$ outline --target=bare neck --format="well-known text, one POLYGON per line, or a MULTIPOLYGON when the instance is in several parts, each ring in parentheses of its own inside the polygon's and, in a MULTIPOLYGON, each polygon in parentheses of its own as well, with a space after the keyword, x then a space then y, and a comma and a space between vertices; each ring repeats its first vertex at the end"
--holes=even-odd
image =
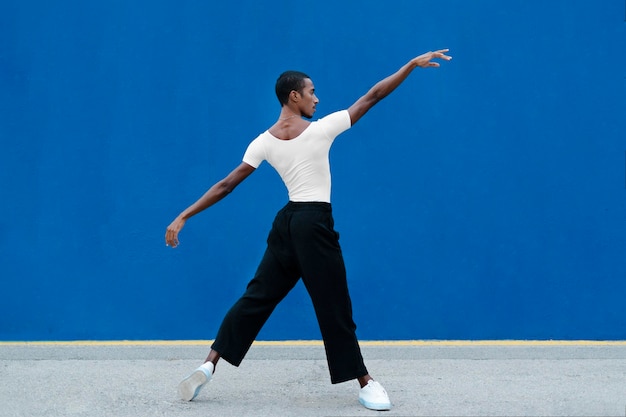
POLYGON ((268 130, 270 134, 281 140, 290 140, 297 137, 310 125, 309 121, 304 120, 299 116, 293 117, 287 116, 283 117, 281 116, 272 127, 268 130))

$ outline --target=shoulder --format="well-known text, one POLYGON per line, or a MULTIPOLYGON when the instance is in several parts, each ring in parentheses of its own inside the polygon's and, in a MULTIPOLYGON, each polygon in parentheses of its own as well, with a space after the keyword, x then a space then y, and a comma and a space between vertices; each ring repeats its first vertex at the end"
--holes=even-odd
POLYGON ((253 140, 249 143, 244 154, 243 161, 247 163, 255 168, 257 168, 262 161, 266 159, 266 144, 268 140, 269 134, 268 132, 264 132, 258 136, 253 140))
POLYGON ((342 110, 330 114, 313 123, 320 127, 324 131, 328 138, 332 140, 337 136, 351 127, 351 120, 349 112, 346 110, 342 110))
POLYGON ((257 136, 257 137, 250 142, 248 146, 258 147, 259 146, 263 146, 263 144, 267 142, 270 137, 271 139, 271 133, 270 135, 269 131, 265 131, 257 136))
POLYGON ((336 124, 345 125, 347 124, 349 128, 351 123, 350 120, 350 115, 348 110, 341 110, 329 114, 318 120, 314 123, 327 124, 336 124))

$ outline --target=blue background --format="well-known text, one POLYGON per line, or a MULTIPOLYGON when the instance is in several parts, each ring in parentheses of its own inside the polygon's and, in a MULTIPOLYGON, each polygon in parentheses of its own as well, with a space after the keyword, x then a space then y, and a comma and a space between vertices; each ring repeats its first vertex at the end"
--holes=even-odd
MULTIPOLYGON (((272 89, 278 73, 291 68, 311 74, 321 101, 316 118, 348 106, 374 84, 414 56, 431 49, 450 48, 454 59, 438 69, 417 69, 405 83, 336 141, 331 153, 334 216, 344 251, 360 339, 626 339, 626 238, 626 30, 624 1, 521 0, 323 1, 308 3, 285 1, 66 1, 56 2, 8 0, 0 4, 0 340, 143 339, 210 339, 256 269, 274 213, 286 202, 286 192, 276 173, 265 163, 227 199, 186 223, 178 249, 165 248, 164 233, 170 221, 239 163, 248 142, 274 122, 280 110, 272 89)), ((320 339, 311 303, 301 283, 276 310, 259 339, 320 339)))

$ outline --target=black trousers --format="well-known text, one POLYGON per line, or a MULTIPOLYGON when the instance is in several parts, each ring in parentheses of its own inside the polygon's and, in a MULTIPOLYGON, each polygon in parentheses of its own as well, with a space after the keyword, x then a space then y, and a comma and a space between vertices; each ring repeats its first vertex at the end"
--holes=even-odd
POLYGON ((356 326, 352 317, 352 307, 347 284, 345 267, 339 241, 339 235, 334 230, 331 205, 327 203, 302 203, 290 202, 278 212, 267 240, 267 249, 253 279, 249 283, 244 294, 233 306, 224 318, 212 347, 224 359, 235 366, 239 365, 264 324, 278 304, 289 292, 301 278, 312 300, 324 343, 332 383, 339 383, 360 377, 367 374, 355 332, 356 326))

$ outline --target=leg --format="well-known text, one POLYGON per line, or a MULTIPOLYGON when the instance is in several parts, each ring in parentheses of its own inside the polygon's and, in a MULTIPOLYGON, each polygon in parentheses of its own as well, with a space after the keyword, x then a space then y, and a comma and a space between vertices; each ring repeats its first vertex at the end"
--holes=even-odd
POLYGON ((365 387, 369 382, 370 381, 374 379, 368 374, 367 374, 363 376, 358 378, 357 379, 361 388, 365 387))
POLYGON ((299 238, 294 238, 298 260, 301 268, 303 281, 312 299, 324 341, 332 382, 337 383, 353 379, 357 379, 361 388, 359 395, 359 402, 368 409, 379 410, 389 410, 391 406, 388 395, 382 386, 371 378, 365 367, 356 336, 356 327, 352 318, 352 310, 342 253, 338 241, 338 235, 333 229, 333 220, 329 212, 324 216, 313 217, 310 213, 301 228, 293 228, 300 234, 299 238))
POLYGON ((214 368, 214 370, 221 356, 220 355, 220 354, 212 349, 211 349, 206 359, 205 358, 205 363, 210 362, 213 364, 214 368))
POLYGON ((239 365, 259 332, 277 305, 295 285, 299 278, 296 271, 282 263, 269 246, 254 277, 248 285, 244 294, 233 306, 224 318, 212 347, 212 351, 206 359, 216 363, 221 357, 235 366, 239 365))
POLYGON ((189 401, 195 398, 205 384, 210 381, 218 361, 222 356, 228 362, 236 366, 240 364, 259 331, 275 307, 293 287, 298 279, 281 268, 271 250, 268 248, 254 278, 249 284, 245 293, 230 310, 222 322, 215 341, 203 365, 198 368, 183 380, 178 387, 179 396, 185 401, 189 401))
POLYGON ((299 212, 292 225, 294 246, 302 273, 302 279, 313 303, 325 346, 332 384, 359 378, 366 378, 368 373, 363 361, 356 335, 356 326, 352 317, 352 307, 347 284, 345 267, 337 233, 333 229, 333 220, 329 210, 299 212))
POLYGON ((183 399, 188 401, 194 398, 205 384, 211 379, 217 363, 221 357, 235 366, 239 365, 259 331, 275 307, 293 287, 299 278, 297 271, 293 266, 292 258, 282 241, 278 226, 282 225, 278 215, 268 239, 268 247, 254 277, 248 286, 244 294, 229 311, 223 321, 215 341, 203 365, 197 369, 179 384, 179 394, 183 399))

